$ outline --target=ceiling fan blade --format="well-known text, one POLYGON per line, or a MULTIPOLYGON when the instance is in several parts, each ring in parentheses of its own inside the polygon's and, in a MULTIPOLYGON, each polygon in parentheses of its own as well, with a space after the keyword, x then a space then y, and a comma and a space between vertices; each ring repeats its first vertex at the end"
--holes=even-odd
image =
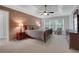
POLYGON ((44 14, 39 14, 42 15, 44 14))
POLYGON ((38 12, 41 13, 43 12, 38 12))
POLYGON ((55 13, 53 12, 47 12, 50 13, 55 13))

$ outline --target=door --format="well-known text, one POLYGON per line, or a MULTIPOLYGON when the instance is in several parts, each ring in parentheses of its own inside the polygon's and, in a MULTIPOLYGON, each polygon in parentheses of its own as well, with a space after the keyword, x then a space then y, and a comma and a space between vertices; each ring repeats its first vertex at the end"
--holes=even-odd
POLYGON ((1 10, 0 11, 0 40, 3 39, 1 40, 5 39, 9 39, 9 12, 1 10))

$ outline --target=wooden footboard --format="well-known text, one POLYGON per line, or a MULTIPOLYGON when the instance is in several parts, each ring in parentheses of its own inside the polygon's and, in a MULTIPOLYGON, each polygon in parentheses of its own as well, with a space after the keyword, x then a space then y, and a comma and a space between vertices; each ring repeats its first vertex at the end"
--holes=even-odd
POLYGON ((44 34, 44 41, 46 44, 47 40, 51 37, 49 36, 52 35, 52 29, 49 29, 45 31, 44 34))

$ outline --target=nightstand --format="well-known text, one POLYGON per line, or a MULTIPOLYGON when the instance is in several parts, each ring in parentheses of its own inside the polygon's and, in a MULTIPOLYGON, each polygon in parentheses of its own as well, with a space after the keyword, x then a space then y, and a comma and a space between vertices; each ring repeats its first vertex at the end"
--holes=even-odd
POLYGON ((25 32, 20 32, 16 34, 16 40, 21 40, 26 38, 26 36, 25 32))

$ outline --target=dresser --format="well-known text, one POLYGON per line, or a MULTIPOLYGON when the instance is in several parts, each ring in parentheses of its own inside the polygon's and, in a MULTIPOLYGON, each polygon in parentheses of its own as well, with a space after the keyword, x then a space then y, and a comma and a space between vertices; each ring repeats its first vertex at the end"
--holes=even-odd
POLYGON ((70 33, 70 48, 74 49, 79 50, 79 33, 70 33))

